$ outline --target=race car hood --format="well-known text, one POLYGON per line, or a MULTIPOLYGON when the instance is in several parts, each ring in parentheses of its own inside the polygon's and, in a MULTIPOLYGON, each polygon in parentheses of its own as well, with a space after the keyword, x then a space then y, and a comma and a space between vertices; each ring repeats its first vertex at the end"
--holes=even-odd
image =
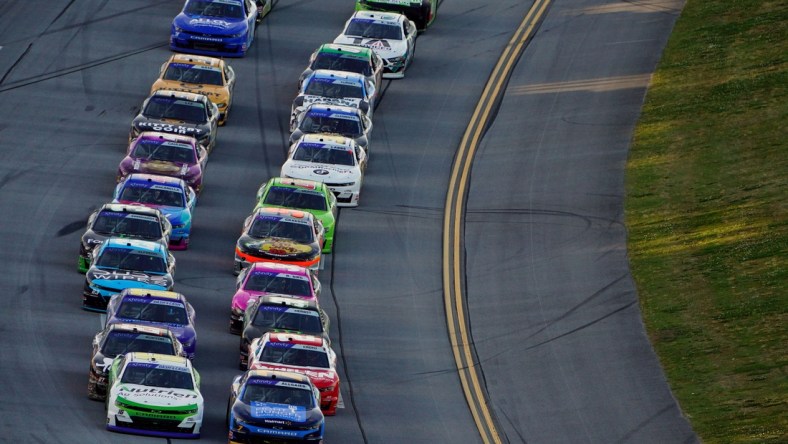
POLYGON ((87 279, 93 284, 110 289, 115 289, 119 292, 124 289, 129 288, 139 288, 163 290, 169 290, 173 284, 173 279, 171 275, 167 274, 161 275, 138 272, 119 270, 107 270, 93 267, 87 271, 87 279))
MULTIPOLYGON (((246 422, 250 422, 255 424, 272 428, 281 428, 281 426, 286 426, 290 427, 302 424, 311 424, 321 420, 321 415, 314 410, 308 410, 304 407, 292 406, 284 404, 261 402, 252 401, 251 405, 240 402, 236 402, 233 407, 233 412, 235 416, 241 418, 246 422)), ((279 430, 283 433, 287 433, 289 430, 279 430)))
POLYGON ((158 131, 173 134, 186 135, 194 137, 199 139, 207 134, 209 130, 208 124, 201 124, 189 123, 181 121, 166 119, 157 119, 149 118, 143 115, 138 115, 132 122, 133 127, 140 131, 158 131))
POLYGON ((217 103, 227 102, 229 95, 228 90, 222 86, 217 85, 199 84, 185 83, 172 80, 168 80, 158 79, 151 88, 152 92, 158 90, 162 89, 201 94, 207 96, 212 102, 217 103))
POLYGON ((320 182, 339 183, 353 181, 357 180, 361 174, 353 167, 342 165, 327 164, 289 160, 282 166, 282 173, 287 176, 302 179, 307 179, 320 182))
POLYGON ((337 382, 338 378, 336 372, 330 369, 305 367, 284 365, 257 362, 251 365, 250 369, 261 369, 287 371, 302 374, 310 378, 314 385, 320 389, 332 386, 337 382))
POLYGON ((160 388, 134 384, 121 384, 116 390, 117 399, 122 402, 143 407, 151 407, 149 406, 189 409, 196 409, 203 404, 203 398, 199 392, 192 390, 173 388, 160 388))
MULTIPOLYGON (((300 95, 303 101, 301 106, 305 108, 309 105, 314 103, 347 106, 357 108, 359 108, 362 101, 362 99, 356 98, 335 98, 312 95, 300 95)), ((298 96, 295 100, 298 101, 298 96)))
POLYGON ((403 56, 408 51, 407 42, 403 40, 395 40, 366 38, 341 35, 334 40, 334 43, 341 44, 347 44, 366 47, 371 49, 382 58, 386 59, 403 56))
MULTIPOLYGON (((89 229, 82 237, 82 242, 90 248, 103 244, 109 236, 102 234, 97 233, 89 229)), ((116 233, 111 236, 114 237, 121 238, 138 239, 147 240, 161 243, 167 245, 162 238, 153 238, 134 236, 127 235, 119 233, 116 233)))
POLYGON ((238 241, 238 245, 242 251, 248 254, 252 254, 257 257, 281 260, 311 260, 321 253, 318 244, 304 244, 290 239, 273 237, 261 238, 254 238, 244 234, 238 241))
POLYGON ((247 26, 245 19, 236 19, 211 17, 195 15, 191 16, 182 12, 175 17, 173 24, 177 27, 195 32, 220 36, 230 36, 246 32, 247 26))

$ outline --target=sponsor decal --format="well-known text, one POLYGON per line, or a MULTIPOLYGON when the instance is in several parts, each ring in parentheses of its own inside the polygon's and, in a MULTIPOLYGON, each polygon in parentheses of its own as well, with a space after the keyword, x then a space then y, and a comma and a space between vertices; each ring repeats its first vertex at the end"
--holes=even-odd
POLYGON ((263 305, 259 309, 259 311, 270 311, 284 313, 291 313, 309 316, 320 317, 319 313, 315 311, 295 308, 291 308, 278 305, 275 306, 263 305))
POLYGON ((203 132, 200 129, 192 127, 188 127, 180 125, 175 125, 167 123, 153 122, 143 122, 136 123, 140 129, 149 128, 154 131, 156 131, 186 135, 199 135, 203 132))
MULTIPOLYGON (((304 422, 307 416, 305 407, 271 403, 266 403, 255 401, 251 401, 251 413, 254 418, 279 418, 297 422, 304 422)), ((296 432, 288 432, 292 434, 296 432)))
POLYGON ((289 241, 276 239, 278 240, 266 240, 247 243, 248 248, 254 248, 274 256, 285 256, 302 253, 308 253, 312 251, 312 246, 300 244, 289 241))
POLYGON ((195 393, 174 391, 170 389, 162 389, 144 386, 145 387, 128 387, 124 385, 120 385, 118 395, 145 395, 146 398, 159 398, 182 399, 198 399, 199 397, 195 393))
POLYGON ((263 271, 256 271, 251 274, 251 276, 261 276, 274 277, 286 279, 291 279, 303 281, 309 281, 308 277, 304 275, 293 274, 289 273, 283 273, 263 271))
POLYGON ((209 26, 221 28, 228 28, 234 24, 231 23, 224 20, 218 19, 213 19, 200 17, 190 19, 188 23, 193 26, 209 26))
POLYGON ((362 99, 342 98, 334 98, 321 96, 309 95, 305 95, 304 98, 304 105, 305 107, 311 104, 325 104, 345 106, 356 107, 357 108, 362 99))
POLYGON ((91 277, 96 280, 134 281, 142 283, 164 287, 169 286, 169 279, 164 276, 152 276, 145 274, 136 272, 124 271, 110 271, 98 269, 91 272, 91 277))
POLYGON ((170 300, 152 299, 148 298, 130 297, 128 296, 124 298, 124 302, 133 302, 146 304, 150 304, 170 306, 184 308, 186 307, 180 302, 170 300))

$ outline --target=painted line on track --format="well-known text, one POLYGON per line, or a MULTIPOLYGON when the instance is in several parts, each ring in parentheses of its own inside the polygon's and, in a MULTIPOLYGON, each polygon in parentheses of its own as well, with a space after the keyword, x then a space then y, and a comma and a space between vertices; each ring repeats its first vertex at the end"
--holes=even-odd
POLYGON ((491 74, 479 100, 456 153, 452 167, 444 210, 442 266, 444 301, 448 332, 463 391, 471 413, 483 442, 499 444, 503 442, 488 404, 486 392, 480 381, 475 353, 469 333, 469 321, 466 314, 466 305, 463 285, 465 281, 464 270, 463 242, 465 203, 467 196, 470 172, 476 150, 495 113, 496 107, 500 102, 510 75, 525 47, 540 22, 552 0, 536 0, 504 49, 491 74))

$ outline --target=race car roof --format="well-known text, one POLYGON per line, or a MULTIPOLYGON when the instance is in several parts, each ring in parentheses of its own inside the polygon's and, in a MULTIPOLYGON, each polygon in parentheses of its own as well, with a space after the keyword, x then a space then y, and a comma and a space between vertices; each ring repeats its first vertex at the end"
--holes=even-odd
POLYGON ((350 45, 328 43, 320 46, 317 51, 319 53, 337 54, 346 57, 355 57, 364 59, 368 59, 372 57, 373 51, 369 48, 350 45))
POLYGON ((180 356, 175 356, 143 352, 132 352, 125 355, 127 362, 144 363, 151 363, 155 364, 158 363, 189 368, 191 367, 191 363, 188 358, 180 356))
POLYGON ((275 332, 266 334, 268 337, 268 342, 277 343, 285 343, 307 345, 321 347, 324 343, 324 339, 319 336, 301 334, 291 333, 282 333, 275 332))
POLYGON ((363 86, 363 82, 365 81, 365 76, 358 73, 325 69, 319 69, 314 71, 310 77, 310 79, 330 80, 339 79, 363 86))
POLYGON ((114 203, 103 204, 99 212, 106 211, 121 213, 136 214, 157 217, 163 217, 159 209, 139 205, 114 203))
POLYGON ((223 60, 218 58, 212 57, 195 55, 183 54, 176 54, 170 57, 169 63, 182 63, 214 67, 220 67, 224 64, 223 60))
POLYGON ((185 302, 185 296, 179 293, 171 291, 136 288, 124 289, 120 297, 127 296, 140 297, 165 300, 176 300, 185 302))
POLYGON ((319 133, 313 133, 302 136, 298 143, 317 144, 323 145, 329 148, 339 148, 353 151, 355 141, 352 139, 347 137, 335 135, 331 135, 319 133))
POLYGON ((154 92, 150 97, 161 97, 174 98, 178 99, 204 103, 208 100, 207 97, 201 94, 179 91, 161 89, 154 92))
POLYGON ((172 142, 183 143, 189 144, 195 146, 197 142, 196 138, 191 136, 174 134, 156 131, 143 131, 132 143, 136 144, 139 140, 159 140, 172 142))
POLYGON ((285 187, 289 188, 313 191, 321 192, 326 195, 329 191, 327 187, 324 183, 305 179, 297 179, 278 177, 270 179, 269 187, 272 186, 285 187))
POLYGON ((269 207, 258 209, 255 213, 255 217, 276 217, 297 219, 306 220, 310 220, 313 218, 312 214, 301 210, 287 208, 269 207))
POLYGON ((351 116, 358 117, 360 111, 357 108, 346 106, 323 104, 312 104, 307 108, 306 113, 314 113, 327 114, 331 113, 336 114, 343 114, 351 116))
POLYGON ((357 11, 351 18, 351 20, 355 19, 372 20, 383 22, 393 22, 390 24, 395 24, 404 20, 406 18, 403 14, 392 12, 364 11, 357 11))
POLYGON ((270 370, 260 369, 258 370, 248 370, 248 378, 250 379, 254 378, 267 379, 274 379, 286 381, 307 383, 311 385, 310 381, 308 376, 292 372, 277 370, 270 370))
POLYGON ((254 263, 249 267, 249 271, 246 273, 263 272, 285 272, 300 275, 308 275, 308 269, 297 265, 263 261, 254 263))
POLYGON ((294 296, 265 294, 259 297, 257 301, 258 307, 264 305, 271 306, 271 305, 314 310, 319 311, 317 300, 309 300, 294 296))
POLYGON ((145 184, 156 185, 163 185, 172 186, 180 188, 185 188, 185 183, 182 179, 175 177, 152 174, 139 173, 135 173, 128 176, 125 182, 126 183, 145 184))
POLYGON ((116 331, 120 331, 134 333, 142 333, 150 335, 161 336, 169 336, 171 331, 166 328, 163 328, 151 326, 127 323, 118 323, 109 325, 108 330, 116 331))
POLYGON ((132 250, 141 250, 151 252, 159 253, 163 255, 166 253, 166 248, 159 242, 135 239, 119 238, 109 238, 102 246, 102 250, 105 248, 116 248, 132 250))

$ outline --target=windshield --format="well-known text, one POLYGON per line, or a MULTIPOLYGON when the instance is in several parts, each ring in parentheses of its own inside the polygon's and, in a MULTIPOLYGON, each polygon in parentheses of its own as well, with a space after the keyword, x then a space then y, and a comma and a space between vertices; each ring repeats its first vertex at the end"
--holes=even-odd
POLYGON ((125 297, 117 311, 117 317, 127 320, 136 320, 149 322, 164 323, 174 325, 185 325, 189 322, 185 306, 181 302, 142 298, 130 297, 125 297))
POLYGON ((166 388, 175 388, 193 390, 194 388, 193 381, 190 372, 186 369, 181 370, 171 367, 166 367, 161 365, 153 364, 136 363, 132 362, 127 365, 123 373, 121 380, 122 383, 143 385, 148 386, 166 388))
POLYGON ((321 193, 285 187, 270 187, 264 199, 264 204, 284 207, 323 211, 327 210, 326 198, 321 193))
POLYGON ((159 336, 133 332, 111 331, 106 338, 100 352, 107 358, 113 358, 120 355, 132 352, 145 352, 171 355, 175 355, 175 348, 169 336, 159 336))
POLYGON ((130 249, 116 248, 103 248, 96 262, 96 266, 102 268, 109 268, 142 272, 149 273, 158 273, 162 274, 166 273, 166 266, 164 258, 158 254, 130 249))
POLYGON ((123 212, 102 211, 97 216, 93 224, 92 230, 97 233, 109 236, 125 237, 123 236, 145 239, 154 239, 159 240, 162 236, 162 230, 161 225, 156 217, 123 213, 123 212))
POLYGON ((193 84, 205 84, 223 86, 223 78, 220 70, 216 68, 205 67, 196 65, 176 63, 171 63, 168 66, 162 79, 193 84))
POLYGON ((244 18, 244 13, 240 2, 236 3, 235 2, 208 0, 190 0, 183 11, 188 15, 198 15, 210 17, 220 17, 225 18, 240 19, 244 18))
POLYGON ((204 104, 200 102, 169 97, 154 96, 149 100, 142 114, 146 117, 153 119, 169 119, 198 124, 202 124, 208 121, 206 110, 204 104))
POLYGON ((171 142, 164 142, 153 140, 140 139, 136 144, 134 149, 131 154, 131 158, 151 160, 190 164, 196 163, 194 148, 190 145, 185 143, 171 142))
POLYGON ((268 272, 253 272, 247 279, 244 286, 244 290, 251 291, 285 294, 303 297, 311 297, 312 293, 308 278, 304 276, 291 275, 268 272))
POLYGON ((360 19, 355 19, 350 22, 344 34, 350 36, 357 36, 367 38, 389 40, 402 40, 402 35, 400 27, 396 24, 376 23, 372 20, 360 19))
POLYGON ((337 165, 355 166, 355 158, 352 152, 342 149, 336 149, 300 144, 293 155, 293 160, 337 165))
POLYGON ((368 60, 356 57, 348 57, 341 54, 329 53, 320 53, 315 59, 312 65, 312 69, 328 69, 340 71, 352 72, 362 74, 366 76, 372 76, 372 68, 368 60))
POLYGON ((314 234, 310 226, 306 224, 291 222, 282 219, 270 218, 265 218, 257 217, 254 221, 248 232, 249 235, 256 238, 261 238, 274 237, 290 239, 297 242, 310 244, 314 242, 314 234))
POLYGON ((156 205, 185 208, 184 196, 181 190, 173 187, 161 188, 152 188, 129 186, 125 186, 119 198, 121 201, 142 203, 143 204, 156 205))
POLYGON ((320 113, 308 113, 301 122, 299 129, 306 133, 334 133, 344 135, 350 137, 359 137, 362 133, 358 119, 354 118, 340 118, 334 117, 320 113))
POLYGON ((308 334, 315 334, 320 335, 323 331, 319 313, 313 310, 297 309, 279 305, 272 306, 261 304, 252 321, 252 325, 268 330, 283 330, 296 331, 308 334))
POLYGON ((300 388, 278 385, 273 381, 257 379, 250 379, 247 383, 241 395, 241 399, 244 403, 252 405, 263 403, 271 403, 291 405, 312 409, 313 405, 313 396, 307 385, 303 384, 293 383, 304 387, 300 388))
POLYGON ((304 92, 305 94, 331 98, 344 98, 363 99, 364 97, 362 85, 351 81, 343 82, 327 79, 319 79, 313 78, 308 83, 304 92))
POLYGON ((261 362, 307 367, 329 368, 329 360, 327 355, 321 348, 317 347, 302 348, 297 345, 278 343, 269 343, 263 350, 260 357, 261 362))

